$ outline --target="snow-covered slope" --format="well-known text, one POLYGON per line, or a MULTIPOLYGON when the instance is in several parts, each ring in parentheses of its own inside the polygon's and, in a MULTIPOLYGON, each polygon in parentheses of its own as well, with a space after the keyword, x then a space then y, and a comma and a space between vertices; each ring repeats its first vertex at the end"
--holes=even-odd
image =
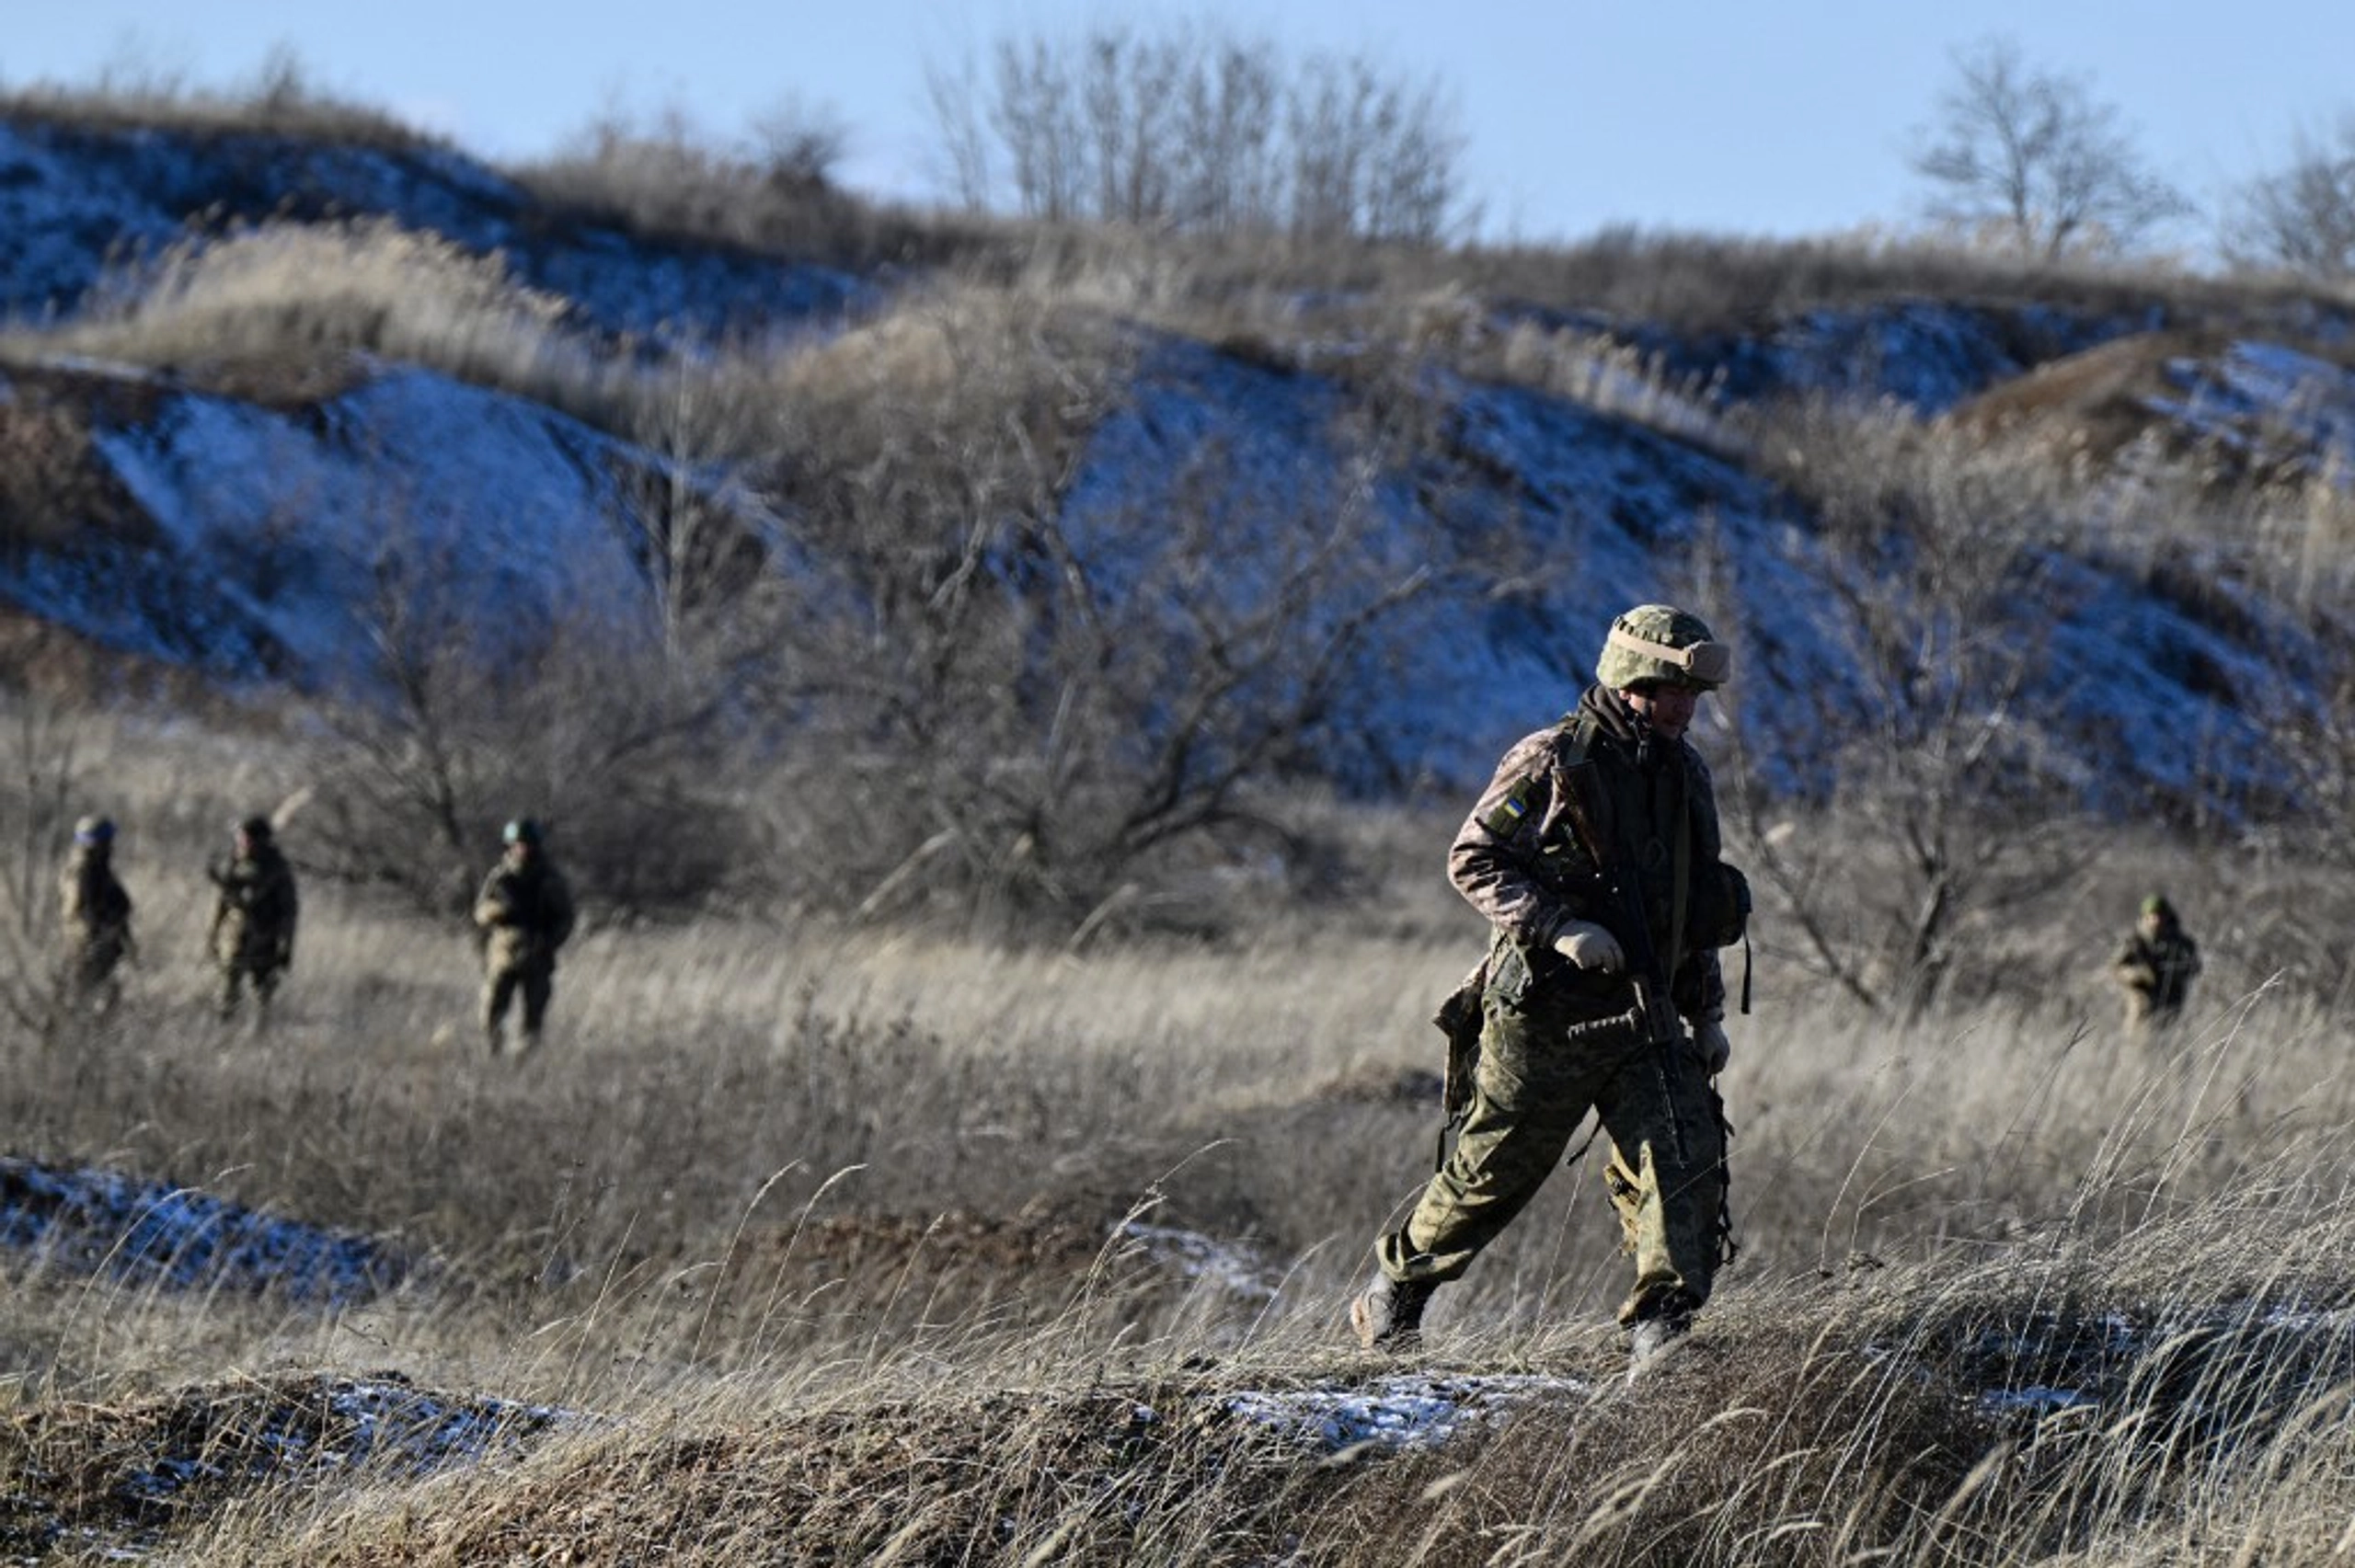
POLYGON ((415 634, 462 639, 487 663, 528 645, 560 615, 626 626, 646 614, 645 540, 630 481, 663 462, 533 402, 401 366, 377 366, 349 390, 316 404, 283 410, 200 393, 139 372, 79 367, 93 411, 92 448, 147 527, 128 538, 87 529, 65 542, 20 545, 0 567, 0 599, 107 647, 244 683, 273 679, 304 690, 364 687, 374 679, 377 636, 397 619, 415 634), (98 395, 107 382, 132 384, 137 397, 98 395))
POLYGON ((574 215, 541 212, 513 182, 465 155, 431 146, 399 149, 313 142, 254 131, 198 133, 137 128, 102 129, 0 120, 0 315, 31 318, 75 310, 111 265, 198 233, 275 218, 323 220, 362 214, 386 216, 411 229, 435 232, 477 253, 500 252, 520 281, 568 298, 587 326, 644 336, 685 328, 702 336, 771 330, 785 323, 838 316, 868 294, 861 280, 826 266, 788 262, 717 247, 651 244, 574 215))
MULTIPOLYGON (((1926 415, 1992 407, 2057 357, 2132 342, 2152 314, 1913 300, 1825 311, 1689 338, 1638 322, 1614 328, 1692 394, 1679 420, 1618 413, 1614 403, 1431 369, 1418 383, 1419 438, 1389 450, 1364 441, 1374 393, 1348 372, 1155 335, 1116 409, 1088 432, 1063 501, 1062 531, 1095 593, 1166 658, 1183 657, 1208 592, 1239 613, 1299 565, 1304 540, 1345 527, 1347 549, 1318 567, 1335 580, 1295 630, 1319 638, 1403 583, 1417 587, 1362 639, 1310 749, 1338 785, 1369 795, 1476 784, 1503 745, 1574 702, 1611 615, 1643 600, 1691 601, 1741 633, 1738 702, 1766 775, 1802 788, 1870 693, 1855 664, 1860 607, 1889 592, 1731 441, 1710 439, 1713 410, 1798 391, 1891 398, 1926 415), (1221 576, 1181 603, 1170 551, 1209 538, 1221 576)), ((646 552, 628 485, 661 461, 531 401, 400 365, 370 364, 330 393, 266 405, 118 367, 50 365, 19 371, 0 395, 84 395, 96 462, 140 525, 19 543, 0 562, 0 600, 106 646, 236 679, 322 688, 365 679, 387 588, 418 596, 487 659, 558 612, 624 624, 647 614, 646 552)), ((113 255, 243 215, 383 212, 509 260, 603 329, 772 327, 881 301, 882 285, 751 255, 640 244, 619 233, 554 223, 502 176, 445 150, 314 145, 278 136, 93 130, 0 122, 0 300, 21 313, 74 309, 113 255)), ((2039 671, 2005 715, 2041 770, 2095 807, 2124 811, 2195 794, 2254 801, 2280 789, 2257 693, 2345 674, 2326 629, 2343 617, 2331 604, 2290 607, 2192 561, 2202 592, 2174 591, 2148 560, 2056 534, 2030 573, 2039 601, 1988 638, 2034 626, 2039 671)), ((2172 358, 2111 399, 2111 422, 2331 475, 2355 429, 2355 383, 2308 332, 2297 345, 2247 334, 2172 358)), ((768 546, 810 550, 807 519, 743 517, 768 546)), ((1275 665, 1224 700, 1277 704, 1286 674, 1275 665)), ((1485 326, 1499 335, 1543 314, 1499 303, 1485 326)), ((1557 314, 1539 324, 1576 334, 1598 324, 1557 314)))

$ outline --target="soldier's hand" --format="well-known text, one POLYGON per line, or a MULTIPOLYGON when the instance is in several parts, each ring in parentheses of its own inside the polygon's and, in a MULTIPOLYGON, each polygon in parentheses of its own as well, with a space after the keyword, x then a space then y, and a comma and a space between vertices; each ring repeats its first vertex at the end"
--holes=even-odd
POLYGON ((1725 1070, 1729 1060, 1730 1051, 1729 1039, 1720 1021, 1710 1018, 1696 1024, 1694 1031, 1694 1047, 1708 1076, 1715 1077, 1725 1070))
POLYGON ((1625 967, 1625 956, 1617 940, 1606 928, 1591 921, 1572 919, 1557 929, 1553 944, 1554 949, 1577 967, 1606 974, 1620 972, 1625 967))

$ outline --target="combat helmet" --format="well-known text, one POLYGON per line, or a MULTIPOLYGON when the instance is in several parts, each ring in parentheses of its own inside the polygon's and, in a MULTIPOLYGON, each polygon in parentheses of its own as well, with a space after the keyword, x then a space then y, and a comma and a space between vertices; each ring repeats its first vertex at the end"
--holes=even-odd
POLYGON ((1730 675, 1731 648, 1715 640, 1709 628, 1698 616, 1665 604, 1645 604, 1629 610, 1614 619, 1596 665, 1596 680, 1608 690, 1625 690, 1650 683, 1667 683, 1707 691, 1723 684, 1730 675))
POLYGON ((236 831, 254 842, 261 842, 272 839, 274 832, 273 824, 269 817, 258 814, 242 818, 236 825, 236 831))
POLYGON ((104 816, 91 815, 80 818, 75 827, 74 837, 76 843, 87 846, 109 845, 115 835, 115 824, 104 816))
POLYGON ((521 844, 535 848, 541 845, 543 839, 543 830, 536 819, 527 817, 510 819, 502 829, 502 842, 509 844, 521 844))

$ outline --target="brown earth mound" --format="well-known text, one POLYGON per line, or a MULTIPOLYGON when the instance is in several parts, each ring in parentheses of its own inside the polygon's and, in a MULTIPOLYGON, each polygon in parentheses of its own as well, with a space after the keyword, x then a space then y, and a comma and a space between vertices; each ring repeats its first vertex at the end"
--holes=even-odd
POLYGON ((2165 367, 2177 360, 2204 360, 2223 349, 2223 339, 2209 332, 2164 331, 2135 335, 2049 362, 1958 406, 1946 415, 1947 423, 1991 441, 2017 441, 2106 461, 2153 428, 2154 401, 2172 395, 2165 367))

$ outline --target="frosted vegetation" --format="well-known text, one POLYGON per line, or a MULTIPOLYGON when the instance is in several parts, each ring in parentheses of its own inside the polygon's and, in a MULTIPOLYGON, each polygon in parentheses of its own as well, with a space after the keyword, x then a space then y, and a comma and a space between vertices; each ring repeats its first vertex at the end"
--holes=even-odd
POLYGON ((7 680, 0 719, 0 1010, 3 1550, 29 1561, 129 1553, 188 1562, 958 1561, 1693 1563, 2333 1561, 2348 1528, 2355 1112, 2344 1062, 2349 765, 2346 303, 2333 282, 1913 239, 1782 245, 1620 234, 1551 251, 1450 246, 1412 218, 1143 230, 1120 212, 1007 219, 878 210, 829 186, 823 132, 716 150, 679 125, 604 125, 548 167, 496 171, 281 73, 245 94, 18 91, 0 111, 0 519, 7 680), (1435 1309, 1421 1361, 1373 1364, 1346 1345, 1340 1305, 1430 1159, 1439 1037, 1426 1019, 1482 939, 1438 875, 1442 847, 1498 750, 1569 704, 1612 611, 1653 597, 1700 607, 1741 653, 1705 725, 1730 840, 1762 895, 1728 1090, 1740 1254, 1693 1344, 1633 1390, 1608 1315, 1626 1268, 1590 1154, 1435 1309), (493 1062, 475 1044, 473 954, 454 914, 519 809, 543 816, 587 906, 541 1056, 493 1062), (201 866, 238 817, 274 807, 305 885, 298 964, 269 1032, 212 1020, 201 866), (75 815, 113 814, 142 942, 121 1013, 96 1024, 55 1010, 52 871, 75 815), (2124 1040, 2105 960, 2151 889, 2178 904, 2209 961, 2186 1026, 2162 1049, 2124 1040))

